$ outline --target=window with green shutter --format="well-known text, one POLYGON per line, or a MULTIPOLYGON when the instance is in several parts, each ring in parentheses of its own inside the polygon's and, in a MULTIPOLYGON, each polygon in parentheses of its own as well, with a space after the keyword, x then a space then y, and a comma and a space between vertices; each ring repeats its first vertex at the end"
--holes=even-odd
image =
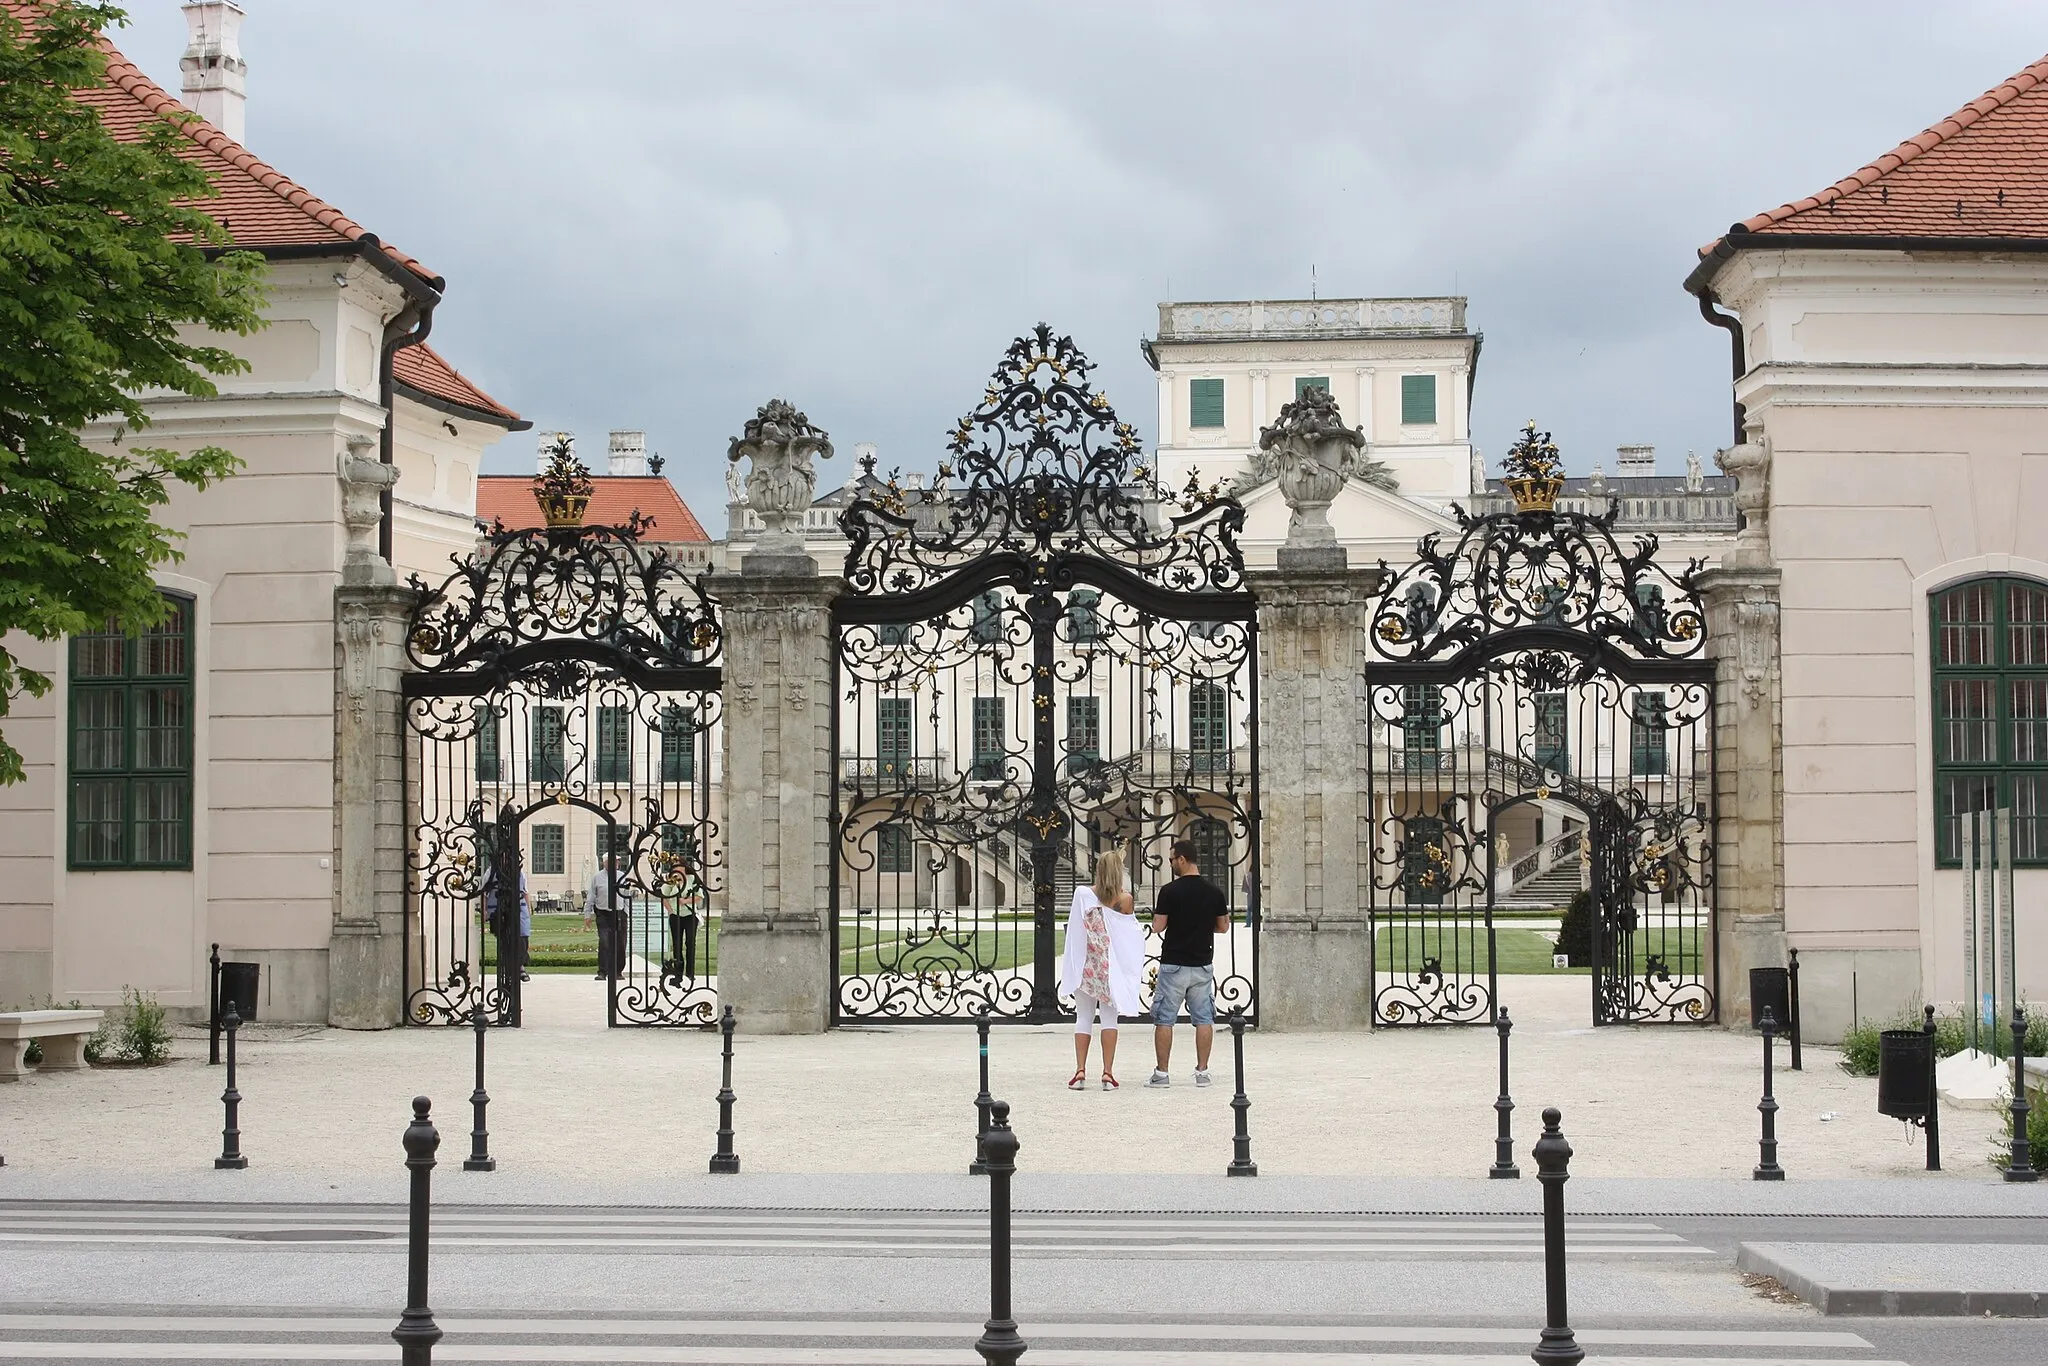
POLYGON ((475 707, 476 726, 475 751, 475 776, 479 783, 498 783, 501 779, 500 712, 490 704, 478 703, 475 707))
POLYGON ((1296 401, 1300 400, 1304 393, 1311 388, 1320 388, 1327 394, 1330 389, 1328 376, 1302 376, 1295 379, 1294 384, 1296 401))
POLYGON ((1069 696, 1066 701, 1066 767, 1069 773, 1088 771, 1100 765, 1101 725, 1100 698, 1093 696, 1069 696))
POLYGON ((1219 428, 1224 426, 1224 381, 1219 378, 1190 379, 1189 387, 1190 427, 1195 428, 1219 428))
POLYGON ((1100 591, 1077 587, 1070 596, 1067 605, 1068 636, 1071 642, 1088 643, 1096 641, 1100 634, 1100 591))
POLYGON ((1402 689, 1402 714, 1401 721, 1403 766, 1407 771, 1434 772, 1441 767, 1443 733, 1446 723, 1441 685, 1434 684, 1403 684, 1402 689))
POLYGON ((601 783, 630 783, 632 779, 632 715, 626 706, 601 706, 597 715, 596 780, 601 783))
POLYGON ((1189 746, 1191 771, 1197 773, 1227 771, 1232 763, 1229 729, 1228 696, 1224 686, 1209 682, 1197 682, 1191 686, 1189 698, 1189 746))
POLYGON ((1571 760, 1567 694, 1557 691, 1535 692, 1532 697, 1534 711, 1533 760, 1542 768, 1566 775, 1571 771, 1571 760))
POLYGON ((1403 425, 1429 425, 1437 422, 1437 376, 1428 374, 1420 375, 1405 375, 1401 377, 1402 419, 1403 425))
POLYGON ((531 827, 531 843, 530 866, 535 875, 562 875, 565 871, 565 826, 558 824, 536 824, 531 827))
POLYGON ((697 733, 696 708, 678 703, 665 705, 661 715, 661 782, 666 783, 693 783, 695 776, 694 763, 697 733))
POLYGON ((911 774, 914 752, 913 700, 906 697, 884 697, 877 700, 876 725, 876 748, 880 774, 883 778, 903 778, 911 774))
POLYGON ((1980 810, 2012 810, 2012 861, 2017 865, 2048 865, 2048 723, 2048 585, 2011 577, 1984 577, 1932 595, 1931 620, 1936 859, 1939 866, 1959 865, 1961 821, 1980 810))
POLYGON ((879 872, 889 874, 907 874, 914 870, 914 843, 910 829, 900 822, 886 822, 877 827, 877 868, 879 872))
POLYGON ((972 703, 972 764, 971 777, 976 780, 993 781, 1003 778, 1006 765, 1005 705, 1002 697, 975 697, 972 703))
POLYGON ((191 868, 193 739, 193 605, 189 599, 165 593, 165 618, 132 638, 112 621, 102 631, 75 636, 71 641, 69 708, 70 752, 69 867, 76 870, 191 868))
POLYGON ((1662 693, 1638 693, 1632 699, 1630 713, 1630 772, 1639 775, 1662 775, 1668 772, 1668 757, 1666 739, 1669 728, 1667 699, 1662 693))

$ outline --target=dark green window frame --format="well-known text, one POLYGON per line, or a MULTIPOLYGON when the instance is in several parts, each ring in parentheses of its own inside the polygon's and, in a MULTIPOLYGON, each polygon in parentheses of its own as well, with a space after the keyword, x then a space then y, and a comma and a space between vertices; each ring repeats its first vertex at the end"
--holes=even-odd
POLYGON ((192 868, 195 604, 191 597, 163 592, 168 611, 164 620, 131 637, 114 621, 100 631, 72 637, 69 658, 69 790, 67 865, 78 871, 130 869, 183 870, 192 868))
POLYGON ((502 781, 502 761, 500 723, 503 712, 489 703, 476 703, 475 708, 476 725, 475 754, 475 778, 480 783, 496 783, 502 781))
POLYGON ((677 703, 664 705, 661 715, 661 782, 666 783, 686 783, 695 781, 695 756, 697 731, 695 707, 677 703))
POLYGON ((1571 773, 1571 754, 1568 694, 1561 691, 1541 691, 1531 695, 1534 714, 1534 724, 1532 732, 1532 758, 1539 767, 1565 774, 1571 773))
POLYGON ((549 823, 532 825, 530 840, 530 870, 536 875, 558 876, 564 874, 566 865, 566 848, 565 825, 549 823))
POLYGON ((541 706, 533 709, 531 716, 531 743, 529 761, 529 782, 562 784, 566 779, 566 740, 563 708, 556 706, 541 706))
POLYGON ((915 751, 915 739, 913 699, 906 697, 883 697, 878 699, 875 722, 877 758, 880 776, 893 778, 911 776, 915 751))
POLYGON ((1189 424, 1191 428, 1215 429, 1225 426, 1224 381, 1219 378, 1198 378, 1189 380, 1189 424))
POLYGON ((1401 420, 1403 425, 1432 425, 1438 421, 1437 375, 1432 374, 1402 375, 1401 380, 1401 420))
POLYGON ((1630 750, 1630 773, 1649 776, 1666 775, 1669 770, 1667 738, 1670 728, 1667 699, 1662 693, 1640 692, 1631 697, 1629 718, 1630 750))
POLYGON ((1233 860, 1233 844, 1231 827, 1226 821, 1204 815, 1192 821, 1187 828, 1186 837, 1195 845, 1197 852, 1196 860, 1199 873, 1225 893, 1226 900, 1235 901, 1236 882, 1229 875, 1233 860))
POLYGON ((1929 596, 1937 867, 1960 867, 1960 818, 1980 810, 2008 807, 2012 810, 2012 860, 2015 866, 2048 867, 2048 720, 2048 583, 2011 576, 1988 576, 1953 585, 1929 596))
POLYGON ((633 754, 633 714, 631 708, 623 705, 601 705, 597 710, 596 733, 595 780, 600 783, 625 784, 632 782, 633 754))
POLYGON ((1211 682, 1195 682, 1190 689, 1188 706, 1190 769, 1195 772, 1223 771, 1230 767, 1232 751, 1229 730, 1229 697, 1224 685, 1211 682))
POLYGON ((1403 766, 1406 771, 1436 772, 1441 765, 1443 731, 1447 723, 1444 713, 1442 686, 1435 684, 1406 684, 1401 687, 1402 715, 1401 721, 1403 766))
POLYGON ((1070 595, 1067 605, 1068 635, 1072 643, 1092 643, 1100 638, 1100 606, 1101 594, 1098 590, 1078 588, 1070 595))
POLYGON ((1309 388, 1320 388, 1326 393, 1330 392, 1330 382, 1328 376, 1302 376, 1294 378, 1294 399, 1298 402, 1309 388))
POLYGON ((1101 700, 1094 696, 1069 696, 1066 701, 1066 768, 1070 773, 1088 770, 1099 766, 1101 759, 1101 700))
POLYGON ((974 697, 972 704, 972 759, 971 778, 980 781, 994 781, 1004 778, 1007 757, 1005 699, 1000 697, 974 697))
POLYGON ((914 842, 909 826, 899 822, 884 822, 877 827, 877 872, 887 874, 907 874, 914 871, 914 842))
POLYGON ((981 594, 974 600, 970 633, 972 640, 978 643, 988 644, 1000 641, 1005 633, 1002 617, 1003 600, 1000 593, 991 590, 981 594))

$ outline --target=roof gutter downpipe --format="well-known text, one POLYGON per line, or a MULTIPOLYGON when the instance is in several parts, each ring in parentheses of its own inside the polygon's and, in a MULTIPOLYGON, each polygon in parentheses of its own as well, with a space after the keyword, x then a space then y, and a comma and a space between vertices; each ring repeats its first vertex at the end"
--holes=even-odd
MULTIPOLYGON (((1711 287, 1701 287, 1697 293, 1701 315, 1708 323, 1723 328, 1729 333, 1731 344, 1732 379, 1739 382, 1746 372, 1744 345, 1739 316, 1718 311, 1718 301, 1711 287)), ((1731 444, 1740 444, 1745 440, 1746 408, 1737 398, 1733 403, 1733 436, 1731 444)))

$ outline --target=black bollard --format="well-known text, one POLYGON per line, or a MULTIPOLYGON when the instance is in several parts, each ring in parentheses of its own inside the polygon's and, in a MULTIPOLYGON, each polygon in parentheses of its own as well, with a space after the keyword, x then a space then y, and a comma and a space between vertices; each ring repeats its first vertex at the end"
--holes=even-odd
POLYGON ((991 1105, 991 1123, 983 1142, 985 1166, 990 1179, 991 1277, 991 1315, 976 1346, 985 1363, 1014 1366, 1028 1346, 1019 1335, 1011 1310, 1011 1263, 1010 1180, 1016 1169, 1015 1158, 1021 1144, 1009 1126, 1009 1103, 995 1100, 991 1105))
POLYGON ((1564 1191, 1572 1149, 1560 1130, 1560 1111, 1547 1107, 1542 1114, 1543 1130, 1532 1150, 1542 1188, 1547 1321, 1531 1354, 1533 1361, 1560 1366, 1576 1366, 1585 1356, 1568 1323, 1568 1300, 1564 1229, 1564 1191))
POLYGON ((1789 1037, 1790 1047, 1790 1066, 1793 1071, 1803 1071, 1801 1053, 1801 1014, 1800 1007, 1798 950, 1792 947, 1789 951, 1788 986, 1789 1037))
POLYGON ((1758 1107, 1761 1117, 1760 1160, 1753 1172, 1753 1179, 1760 1181, 1784 1180, 1785 1173, 1777 1161, 1777 1143, 1775 1135, 1775 1115, 1779 1107, 1774 1098, 1772 1073, 1774 1041, 1778 1025, 1767 1005, 1763 1011, 1759 1026, 1763 1041, 1763 1093, 1758 1107))
POLYGON ((463 1164, 464 1171, 495 1171, 497 1164, 489 1153, 486 1115, 489 1099, 485 1087, 485 1063, 487 1015, 480 991, 473 1017, 475 1036, 475 1087, 471 1099, 473 1111, 472 1151, 463 1164))
POLYGON ((430 1119, 430 1099, 421 1095, 413 1100, 413 1118, 404 1135, 405 1165, 410 1173, 410 1209, 408 1243, 408 1303, 391 1337, 401 1345, 401 1366, 430 1366, 433 1346, 443 1335, 428 1304, 428 1279, 430 1183, 440 1136, 430 1119))
POLYGON ((1233 1009, 1227 1018, 1233 1035, 1236 1089, 1231 1105, 1235 1113, 1235 1126, 1233 1144, 1234 1155, 1226 1170, 1226 1175, 1233 1177, 1255 1177, 1258 1173, 1257 1165, 1251 1159, 1248 1126, 1249 1101, 1244 1088, 1244 1063, 1243 1040, 1245 1021, 1241 1009, 1233 1009))
POLYGON ((1926 1140, 1926 1171, 1941 1171, 1939 1115, 1940 1096, 1935 1072, 1936 1060, 1934 1037, 1936 1033, 1935 1008, 1930 1005, 1924 1007, 1924 1032, 1928 1037, 1928 1055, 1930 1062, 1929 1087, 1926 1116, 1923 1122, 1926 1140))
POLYGON ((209 961, 209 1065, 219 1065, 221 1061, 221 1036, 222 1028, 219 993, 221 961, 218 942, 211 945, 209 961))
POLYGON ((2039 1173, 2032 1163, 2030 1138, 2028 1130, 2030 1106, 2027 1096, 2024 1062, 2024 1042, 2027 1026, 2024 1009, 2015 1004, 2012 1022, 2013 1064, 2013 1098, 2010 1111, 2013 1132, 2009 1161, 2003 1177, 2008 1182, 2032 1183, 2038 1181, 2039 1173))
POLYGON ((968 1169, 970 1175, 987 1175, 986 1159, 983 1146, 989 1126, 990 1109, 993 1102, 989 1088, 989 1054, 990 1024, 985 1011, 977 1021, 980 1090, 974 1101, 977 1114, 976 1154, 968 1169))
POLYGON ((1498 1036, 1499 1071, 1499 1093, 1494 1104, 1498 1120, 1495 1161, 1487 1172, 1490 1179, 1519 1179, 1520 1171, 1513 1159, 1511 1128, 1511 1115, 1515 1107, 1509 1091, 1509 1040, 1512 1024, 1508 1011, 1503 1007, 1498 1013, 1496 1024, 1498 1036))
POLYGON ((723 1036, 723 1082, 717 1097, 719 1108, 719 1124, 716 1150, 709 1163, 709 1171, 714 1174, 734 1174, 740 1171, 740 1160, 735 1151, 732 1109, 735 1098, 732 1086, 733 1037, 736 1024, 733 1008, 728 1004, 722 1010, 719 1027, 723 1036))
POLYGON ((236 1044, 240 1022, 234 1003, 230 1002, 223 1022, 226 1032, 226 1084, 222 1097, 225 1113, 222 1154, 214 1162, 216 1169, 246 1169, 249 1160, 240 1151, 239 1108, 241 1097, 236 1087, 236 1044))

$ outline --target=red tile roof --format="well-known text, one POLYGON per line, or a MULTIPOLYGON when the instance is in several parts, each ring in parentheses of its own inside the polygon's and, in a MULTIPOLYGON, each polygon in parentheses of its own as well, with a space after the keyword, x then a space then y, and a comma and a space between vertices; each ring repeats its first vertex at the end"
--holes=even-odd
MULTIPOLYGON (((653 523, 643 539, 652 542, 707 542, 711 539, 666 476, 597 476, 593 476, 594 493, 584 519, 586 525, 623 525, 636 510, 653 523)), ((476 516, 486 523, 501 521, 508 527, 518 529, 543 526, 544 519, 533 493, 531 476, 485 475, 477 480, 476 516)))
MULTIPOLYGON (((444 285, 442 279, 417 260, 386 245, 346 215, 256 157, 208 123, 193 120, 180 127, 191 148, 184 154, 207 170, 219 193, 200 205, 228 229, 236 246, 253 249, 359 243, 379 248, 399 266, 437 290, 444 285)), ((107 66, 107 84, 77 92, 77 99, 98 111, 104 125, 119 139, 136 140, 144 127, 168 115, 185 112, 185 105, 153 82, 103 37, 107 66)), ((46 7, 37 0, 0 0, 10 17, 30 28, 46 7)))
POLYGON ((1875 237, 1988 241, 2048 240, 2048 57, 2044 57, 1920 134, 1820 192, 1734 224, 1727 235, 1701 249, 1700 256, 1725 255, 1729 238, 1756 237, 1844 238, 1875 237))
POLYGON ((462 376, 428 345, 422 344, 397 350, 393 356, 393 377, 399 391, 415 397, 457 408, 510 430, 525 430, 531 425, 462 376))

